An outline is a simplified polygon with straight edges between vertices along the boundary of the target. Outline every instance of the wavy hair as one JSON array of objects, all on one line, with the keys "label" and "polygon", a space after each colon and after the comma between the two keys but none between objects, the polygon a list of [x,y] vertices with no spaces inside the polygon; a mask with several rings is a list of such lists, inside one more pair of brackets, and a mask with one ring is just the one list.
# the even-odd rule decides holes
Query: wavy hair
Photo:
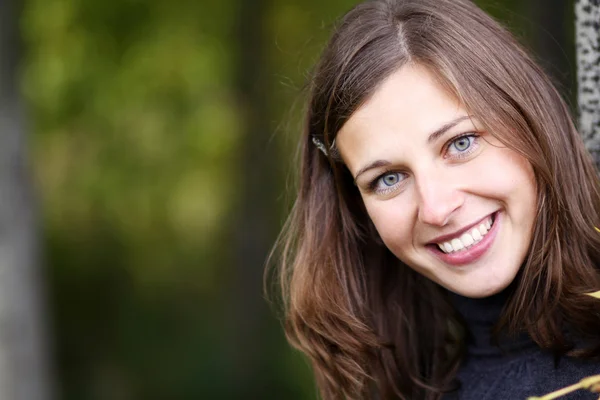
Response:
[{"label": "wavy hair", "polygon": [[[325,400],[370,398],[397,399],[436,399],[453,388],[454,378],[462,356],[461,323],[447,299],[447,292],[394,257],[378,236],[349,173],[335,153],[334,138],[344,123],[377,89],[388,76],[409,63],[425,67],[502,143],[525,157],[533,167],[538,190],[537,212],[530,250],[511,288],[511,294],[496,328],[507,328],[511,332],[526,331],[540,347],[571,356],[591,357],[600,355],[600,314],[593,298],[582,294],[600,289],[600,236],[593,229],[600,224],[600,186],[595,168],[573,123],[569,110],[552,83],[510,33],[468,0],[375,0],[361,3],[346,14],[338,24],[315,69],[310,85],[301,146],[300,177],[297,198],[275,250],[288,340],[310,358],[321,395]],[[566,325],[589,345],[576,350],[564,335]],[[312,142],[315,137],[331,150],[326,157]]]}]

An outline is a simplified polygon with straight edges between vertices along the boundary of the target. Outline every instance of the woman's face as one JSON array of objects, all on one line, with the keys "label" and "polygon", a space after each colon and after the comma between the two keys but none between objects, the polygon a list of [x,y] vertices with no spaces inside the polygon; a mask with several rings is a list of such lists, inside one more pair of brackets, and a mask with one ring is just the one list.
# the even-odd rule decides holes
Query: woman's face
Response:
[{"label": "woman's face", "polygon": [[393,254],[410,267],[449,290],[468,297],[486,297],[501,291],[513,281],[529,250],[536,211],[536,188],[532,168],[526,159],[504,146],[481,126],[454,97],[446,93],[423,67],[405,66],[389,77],[363,106],[353,114],[337,135],[336,141],[339,152],[354,177],[369,215],[383,241]]}]

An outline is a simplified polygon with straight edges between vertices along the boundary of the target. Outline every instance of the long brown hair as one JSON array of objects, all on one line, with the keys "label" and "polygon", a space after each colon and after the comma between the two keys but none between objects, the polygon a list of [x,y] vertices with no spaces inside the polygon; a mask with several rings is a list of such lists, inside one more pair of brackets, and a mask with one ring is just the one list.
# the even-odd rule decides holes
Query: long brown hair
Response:
[{"label": "long brown hair", "polygon": [[[370,97],[387,76],[410,62],[425,67],[483,123],[484,128],[507,146],[527,158],[533,167],[538,190],[537,213],[530,251],[514,283],[498,327],[526,331],[540,347],[576,356],[599,356],[600,313],[594,299],[583,294],[600,289],[600,235],[593,229],[600,224],[600,186],[595,169],[570,116],[569,110],[546,75],[503,27],[467,0],[374,0],[359,4],[341,19],[315,70],[311,81],[302,143],[298,197],[278,244],[279,282],[283,296],[288,340],[310,358],[323,399],[366,398],[436,399],[450,389],[461,358],[460,323],[446,297],[446,291],[402,263],[385,248],[369,218],[348,171],[335,155],[334,138],[346,120]],[[590,346],[575,352],[563,334],[566,325]],[[315,137],[329,149],[327,157],[312,143]]]}]

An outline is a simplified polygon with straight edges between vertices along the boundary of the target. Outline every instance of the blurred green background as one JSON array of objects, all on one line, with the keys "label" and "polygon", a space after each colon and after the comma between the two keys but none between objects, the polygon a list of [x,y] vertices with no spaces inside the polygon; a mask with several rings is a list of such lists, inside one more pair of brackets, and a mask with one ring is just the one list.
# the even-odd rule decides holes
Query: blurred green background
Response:
[{"label": "blurred green background", "polygon": [[[286,344],[277,313],[262,297],[263,265],[293,199],[294,154],[301,123],[302,89],[334,20],[356,2],[348,0],[23,0],[20,18],[22,37],[21,81],[37,197],[42,210],[44,268],[53,358],[59,398],[68,400],[257,399],[317,399],[307,361]],[[477,3],[510,27],[537,55],[572,103],[574,90],[573,3],[565,0],[481,1]]]}]

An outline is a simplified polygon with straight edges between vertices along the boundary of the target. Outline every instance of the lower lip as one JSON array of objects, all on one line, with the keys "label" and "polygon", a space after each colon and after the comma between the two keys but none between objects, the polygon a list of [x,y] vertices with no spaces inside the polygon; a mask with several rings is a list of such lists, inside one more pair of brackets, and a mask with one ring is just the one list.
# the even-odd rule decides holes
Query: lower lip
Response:
[{"label": "lower lip", "polygon": [[452,253],[445,253],[439,249],[437,245],[429,247],[433,254],[447,264],[458,266],[469,264],[475,262],[485,254],[492,245],[499,229],[499,226],[501,222],[501,216],[500,212],[496,212],[494,219],[494,222],[489,232],[477,243],[472,246],[468,249]]}]

